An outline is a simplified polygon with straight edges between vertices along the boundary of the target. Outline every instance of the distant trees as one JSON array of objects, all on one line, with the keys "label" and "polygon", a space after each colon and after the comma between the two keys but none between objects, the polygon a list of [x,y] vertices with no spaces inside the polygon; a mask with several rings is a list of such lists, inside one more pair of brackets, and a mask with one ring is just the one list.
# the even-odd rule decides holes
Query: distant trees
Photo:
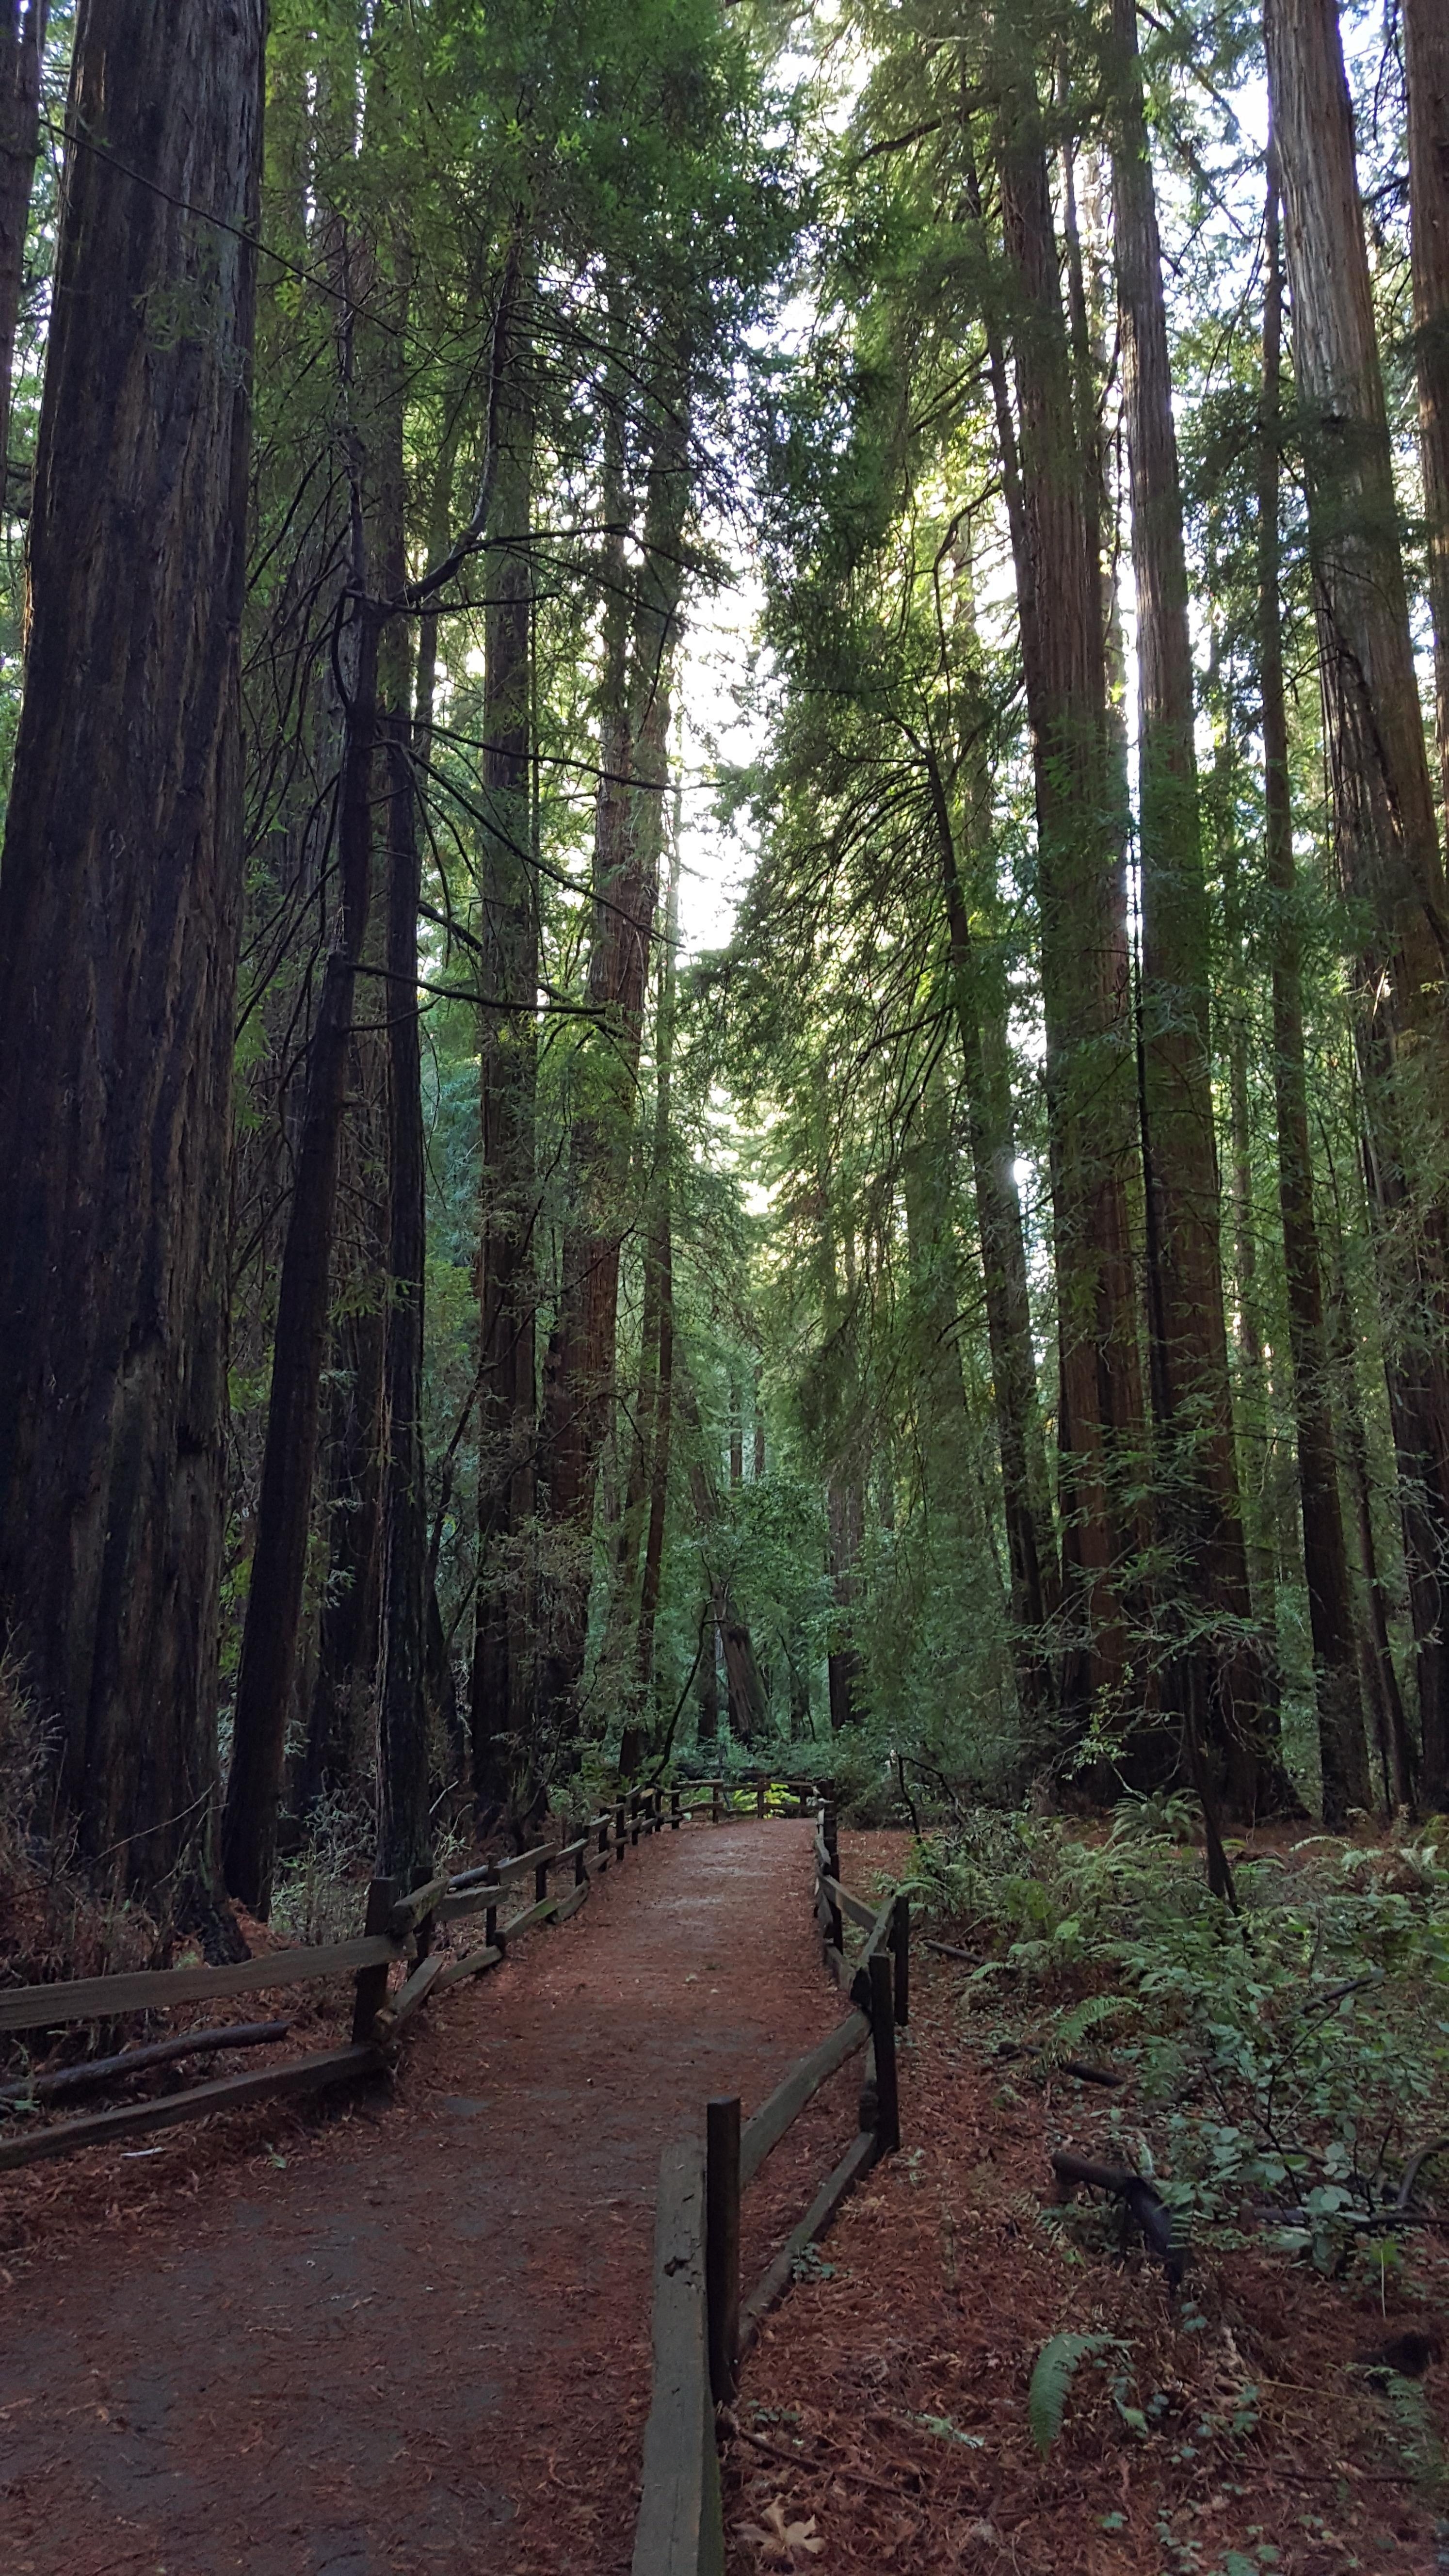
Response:
[{"label": "distant trees", "polygon": [[[1334,0],[1266,0],[1273,168],[1227,134],[1247,33],[1114,0],[1075,18],[1026,0],[936,35],[860,4],[857,91],[829,118],[765,14],[686,1],[273,3],[266,41],[251,1],[198,20],[80,7],[29,549],[33,609],[0,891],[0,1613],[57,1750],[61,1803],[92,1862],[213,1896],[219,1858],[229,1890],[262,1913],[307,1832],[416,1879],[449,1801],[516,1830],[580,1766],[815,1733],[869,1784],[892,1762],[1017,1790],[1034,1771],[1153,1789],[1180,1779],[1232,1807],[1449,1798],[1449,1089],[1443,800],[1449,776],[1449,72],[1439,10],[1407,0],[1375,139],[1356,132]],[[722,788],[757,838],[729,948],[686,967],[678,927],[705,807],[690,616],[743,554],[765,585],[753,756]],[[36,153],[71,19],[0,8],[0,409],[13,378],[7,506],[22,515],[53,178]],[[1360,166],[1403,144],[1409,192],[1375,186],[1366,230]],[[1417,617],[1437,657],[1427,713],[1413,656]]]},{"label": "distant trees", "polygon": [[[854,1197],[879,1212],[899,1185],[916,1273],[909,1119],[935,1064],[934,936],[916,855],[954,847],[971,795],[949,761],[928,814],[893,766],[885,637],[931,636],[928,731],[973,694],[996,774],[979,813],[1016,932],[1007,1092],[965,1020],[947,1225],[981,1247],[960,1330],[981,1354],[1002,1439],[984,1529],[959,1539],[962,1591],[977,1548],[1006,1538],[1019,1755],[1145,1783],[1177,1771],[1244,1812],[1294,1796],[1283,1753],[1337,1821],[1371,1797],[1366,1707],[1392,1794],[1414,1794],[1383,1553],[1402,1564],[1415,1641],[1425,1795],[1441,1796],[1441,1606],[1449,1546],[1442,1453],[1445,911],[1400,535],[1413,463],[1386,408],[1334,0],[1270,0],[1265,38],[1284,188],[1297,376],[1283,386],[1277,250],[1270,255],[1265,358],[1223,310],[1212,264],[1167,284],[1157,188],[1206,190],[1200,113],[1182,61],[1210,65],[1206,25],[1143,34],[1130,0],[1073,24],[1018,0],[972,36],[912,50],[862,12],[871,57],[839,183],[840,251],[822,234],[811,376],[770,413],[770,637],[786,671],[775,753],[757,787],[766,854],[742,942],[752,976],[783,945],[796,1002],[830,1029],[839,1099],[836,1162],[864,1158]],[[1411,221],[1377,252],[1385,279],[1413,271],[1431,610],[1442,570],[1437,346],[1445,301],[1442,48],[1433,11],[1405,26]],[[1054,1461],[1063,1593],[1028,1612],[1011,1426],[1021,1413],[1001,1310],[1000,1213],[981,1140],[988,1117],[1041,1174],[1027,1273],[1033,1363]],[[898,1456],[869,1512],[859,1554],[876,1569],[852,1616],[880,1692],[906,1508],[925,1539],[924,1506]],[[1294,829],[1313,831],[1317,709],[1286,686],[1284,624],[1296,633],[1312,596],[1334,822],[1335,878],[1294,864]],[[895,1355],[906,1303],[887,1257],[859,1302],[877,1360],[869,1437],[888,1456],[911,1422]],[[785,1118],[810,1061],[746,982],[738,1025],[752,1093]],[[1355,1170],[1336,1142],[1362,1118],[1386,1420],[1343,1357],[1365,1320]],[[1133,761],[1124,740],[1118,557],[1130,534],[1138,708]],[[1320,1188],[1353,1214],[1352,1263],[1326,1283],[1315,1209]],[[1010,549],[1016,614],[975,613],[970,567]],[[1281,500],[1283,458],[1302,437],[1312,565]],[[968,896],[950,914],[956,991],[991,916]],[[1209,834],[1196,754],[1206,714],[1219,729]],[[853,664],[819,646],[828,622],[874,642]],[[1029,812],[1010,692],[1019,672],[1031,759]],[[831,938],[849,941],[858,991],[848,996],[826,963]],[[800,1426],[828,1481],[837,1449],[823,1420]],[[1285,1433],[1299,1461],[1292,1511],[1274,1461]],[[1226,1225],[1218,1169],[1231,1143],[1234,1208]],[[1332,940],[1358,958],[1350,991],[1332,965]],[[823,1296],[816,1324],[822,1354],[838,1334]],[[1327,1049],[1334,1106],[1313,1085]],[[1248,1538],[1271,1579],[1250,1587]],[[860,240],[892,244],[871,273]],[[815,810],[797,789],[813,757]]]}]

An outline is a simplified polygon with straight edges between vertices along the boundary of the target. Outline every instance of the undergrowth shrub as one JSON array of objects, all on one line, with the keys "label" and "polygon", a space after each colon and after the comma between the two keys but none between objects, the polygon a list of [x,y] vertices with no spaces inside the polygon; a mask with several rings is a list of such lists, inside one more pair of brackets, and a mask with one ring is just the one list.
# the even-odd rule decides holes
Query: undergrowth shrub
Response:
[{"label": "undergrowth shrub", "polygon": [[1366,1850],[1312,1835],[1285,1853],[1235,1859],[1240,1916],[1207,1891],[1189,1800],[1126,1801],[1100,1836],[1027,1815],[981,1815],[916,1850],[915,1903],[983,1954],[966,1983],[967,2010],[991,2015],[1011,2037],[1030,2036],[1046,2063],[1079,2054],[1090,2035],[1135,2082],[1132,2107],[1109,2112],[1122,2162],[1148,2174],[1197,2231],[1277,2218],[1281,2243],[1332,2271],[1378,2240],[1410,2149],[1449,2124],[1449,1875],[1431,1838]]},{"label": "undergrowth shrub", "polygon": [[[79,1868],[70,1835],[56,1828],[50,1794],[55,1742],[23,1690],[13,1665],[0,1659],[0,1983],[24,1985],[100,1975],[168,1963],[170,1940],[164,1923],[126,1895],[118,1853],[110,1880]],[[110,2045],[114,2026],[96,2023],[67,2031],[56,2044],[67,2057]],[[7,2075],[30,2063],[38,2045],[22,2035],[0,2044],[0,2066]],[[50,2053],[49,2041],[41,2041],[40,2053]]]}]

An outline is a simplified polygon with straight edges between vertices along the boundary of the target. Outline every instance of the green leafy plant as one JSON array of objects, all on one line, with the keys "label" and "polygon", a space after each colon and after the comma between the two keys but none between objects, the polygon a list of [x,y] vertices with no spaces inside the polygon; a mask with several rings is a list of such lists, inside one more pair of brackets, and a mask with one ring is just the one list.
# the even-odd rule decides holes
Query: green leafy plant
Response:
[{"label": "green leafy plant", "polygon": [[1107,2354],[1124,2354],[1130,2349],[1121,2339],[1106,2333],[1065,2332],[1052,2338],[1039,2353],[1033,2369],[1028,2396],[1028,2411],[1031,2435],[1044,2458],[1061,2434],[1066,2407],[1077,2373],[1084,2363],[1101,2360]]}]

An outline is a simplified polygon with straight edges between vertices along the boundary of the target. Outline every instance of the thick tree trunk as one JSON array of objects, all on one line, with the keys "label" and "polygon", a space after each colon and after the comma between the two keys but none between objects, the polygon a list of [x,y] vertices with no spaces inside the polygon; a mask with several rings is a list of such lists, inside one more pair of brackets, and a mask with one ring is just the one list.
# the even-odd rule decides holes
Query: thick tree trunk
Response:
[{"label": "thick tree trunk", "polygon": [[1424,492],[1428,534],[1429,586],[1434,629],[1438,743],[1444,823],[1449,830],[1449,14],[1441,0],[1404,0],[1402,23],[1408,102],[1408,150],[1412,271]]},{"label": "thick tree trunk", "polygon": [[1113,0],[1113,35],[1119,86],[1114,166],[1115,235],[1130,473],[1138,655],[1143,1149],[1150,1218],[1148,1290],[1160,1524],[1174,1561],[1164,1577],[1162,1606],[1193,1644],[1176,1654],[1167,1694],[1179,1715],[1188,1708],[1183,1656],[1202,1662],[1200,1706],[1233,1811],[1250,1815],[1258,1801],[1263,1692],[1260,1656],[1248,1644],[1252,1613],[1235,1455],[1220,1251],[1221,1215],[1211,1082],[1210,937],[1201,849],[1186,562],[1154,183],[1143,114],[1135,0]]},{"label": "thick tree trunk", "polygon": [[479,905],[481,1022],[480,1079],[483,1197],[479,1262],[480,1328],[479,1570],[471,1691],[474,1790],[485,1805],[506,1801],[531,1737],[535,1686],[534,1591],[530,1531],[535,1506],[537,1246],[536,1023],[526,1010],[489,1008],[490,1001],[517,1004],[536,994],[539,968],[538,894],[533,870],[532,615],[533,571],[530,547],[534,437],[531,413],[520,389],[502,415],[485,637],[483,785],[487,822]]},{"label": "thick tree trunk", "polygon": [[1259,668],[1265,777],[1265,874],[1272,896],[1272,972],[1279,1199],[1282,1218],[1305,1570],[1309,1599],[1325,1823],[1341,1826],[1351,1805],[1368,1806],[1371,1797],[1357,1662],[1357,1643],[1337,1470],[1328,1350],[1309,1137],[1300,934],[1297,915],[1282,629],[1279,515],[1282,296],[1276,159],[1271,151],[1266,223],[1268,258],[1263,337],[1263,403],[1258,485]]},{"label": "thick tree trunk", "polygon": [[987,1019],[949,805],[934,755],[928,769],[941,860],[953,1002],[963,1062],[967,1119],[984,1287],[1010,1576],[1014,1666],[1023,1717],[1035,1732],[1047,1730],[1056,1713],[1047,1627],[1059,1605],[1059,1579],[1051,1524],[1032,1335],[1025,1242],[1015,1172],[1016,1149],[1004,1026]]},{"label": "thick tree trunk", "polygon": [[1344,891],[1368,927],[1358,966],[1358,1045],[1368,1125],[1383,1312],[1417,1654],[1426,1797],[1434,1805],[1449,1799],[1449,1640],[1444,1617],[1443,1569],[1449,1562],[1449,1033],[1444,1003],[1449,921],[1411,643],[1387,422],[1356,173],[1352,117],[1334,0],[1270,0],[1266,20],[1270,100],[1280,156],[1299,404],[1309,481],[1309,524],[1337,858]]},{"label": "thick tree trunk", "polygon": [[999,156],[1007,261],[1019,300],[1013,333],[1020,426],[1020,505],[1012,514],[1027,700],[1035,771],[1040,915],[1061,1375],[1058,1443],[1068,1654],[1062,1713],[1079,1732],[1098,1703],[1110,1704],[1126,1686],[1131,1650],[1124,1585],[1141,1537],[1139,1503],[1145,1439],[1128,1193],[1135,1129],[1129,969],[1122,918],[1112,804],[1093,460],[1080,454],[1041,118],[1029,70],[1008,66],[999,109]]},{"label": "thick tree trunk", "polygon": [[0,505],[8,498],[10,429],[15,348],[24,283],[24,254],[39,133],[40,89],[50,0],[0,0]]},{"label": "thick tree trunk", "polygon": [[242,603],[263,22],[261,0],[181,14],[150,0],[82,0],[68,113],[75,131],[104,133],[106,152],[72,147],[65,176],[31,531],[32,621],[0,891],[0,1612],[39,1712],[58,1729],[59,1809],[77,1820],[82,1848],[147,1886],[184,1867],[210,1878],[226,1355],[225,1223],[235,975],[241,890],[238,641]]},{"label": "thick tree trunk", "polygon": [[[336,945],[329,955],[309,1053],[304,1119],[280,1279],[265,1445],[234,1718],[232,1761],[223,1819],[222,1849],[227,1888],[264,1919],[270,1905],[287,1716],[292,1699],[300,1629],[327,1329],[337,1181],[356,986],[370,899],[378,622],[365,603],[357,612],[337,824],[341,900]],[[365,564],[355,569],[361,592]]]},{"label": "thick tree trunk", "polygon": [[318,1620],[315,1677],[311,1696],[307,1748],[295,1786],[296,1808],[303,1817],[320,1796],[346,1789],[355,1777],[368,1737],[374,1702],[380,1615],[385,1317],[381,1310],[346,1313],[336,1324],[332,1335],[328,1424],[322,1443],[322,1521],[327,1530],[327,1581]]},{"label": "thick tree trunk", "polygon": [[[385,1350],[386,1460],[383,1527],[382,1641],[377,1764],[377,1870],[407,1889],[428,1877],[431,1863],[429,1732],[426,1692],[428,1533],[421,1420],[426,1232],[417,938],[421,882],[413,728],[413,657],[409,627],[397,617],[385,632],[379,656],[379,737],[386,787],[387,842],[385,1023],[389,1084],[389,1231]],[[403,390],[399,380],[388,405],[380,563],[385,593],[398,598],[407,582]],[[406,322],[409,257],[400,244],[397,271],[399,317]]]},{"label": "thick tree trunk", "polygon": [[660,979],[653,1173],[654,1203],[646,1261],[653,1280],[653,1300],[657,1315],[657,1352],[651,1387],[648,1435],[648,1499],[635,1652],[635,1678],[642,1705],[651,1687],[654,1667],[655,1631],[661,1591],[672,1443],[674,1343],[673,1258],[671,1166],[672,1140],[671,1100],[676,1000],[676,961],[679,937],[679,873],[677,799],[676,840],[670,869]]},{"label": "thick tree trunk", "polygon": [[672,657],[682,576],[680,553],[688,489],[682,425],[672,416],[659,427],[651,460],[641,563],[631,616],[614,605],[605,611],[605,668],[594,864],[595,898],[587,997],[601,1024],[579,1051],[568,1169],[573,1212],[565,1233],[559,1307],[546,1361],[542,1450],[556,1560],[556,1589],[543,1692],[554,1743],[570,1741],[587,1640],[597,1473],[613,1401],[620,1257],[627,1224],[636,1081],[662,840]]}]

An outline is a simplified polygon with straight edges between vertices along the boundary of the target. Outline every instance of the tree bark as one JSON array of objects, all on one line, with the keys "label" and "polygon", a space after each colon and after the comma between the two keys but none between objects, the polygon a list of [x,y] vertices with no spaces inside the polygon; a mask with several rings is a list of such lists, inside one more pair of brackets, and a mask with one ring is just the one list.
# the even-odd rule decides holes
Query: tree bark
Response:
[{"label": "tree bark", "polygon": [[1220,1252],[1221,1214],[1211,1083],[1210,936],[1201,847],[1185,549],[1155,191],[1143,112],[1135,0],[1113,0],[1113,37],[1119,88],[1113,160],[1115,235],[1131,492],[1138,651],[1143,1153],[1150,1216],[1148,1286],[1160,1530],[1174,1559],[1162,1590],[1186,1644],[1175,1654],[1167,1688],[1177,1714],[1188,1710],[1183,1657],[1198,1657],[1208,1750],[1216,1753],[1232,1811],[1251,1815],[1261,1794],[1262,1660],[1250,1645],[1252,1612],[1236,1466]]},{"label": "tree bark", "polygon": [[342,902],[309,1051],[304,1119],[279,1286],[266,1436],[233,1727],[233,1752],[223,1817],[222,1852],[227,1888],[264,1920],[270,1907],[287,1716],[291,1704],[300,1629],[328,1318],[329,1284],[339,1158],[356,985],[370,902],[378,621],[365,596],[365,565],[359,536],[354,645],[336,823]]},{"label": "tree bark", "polygon": [[1010,1576],[1014,1666],[1023,1716],[1036,1733],[1049,1729],[1056,1712],[1047,1627],[1059,1605],[1059,1578],[1051,1524],[1032,1335],[1025,1242],[1015,1172],[1016,1151],[1004,1026],[988,1028],[950,809],[934,754],[929,765],[931,799],[941,859],[953,1004],[963,1061],[967,1118],[985,1298]]},{"label": "tree bark", "polygon": [[39,135],[40,92],[50,0],[0,0],[0,505],[7,501],[11,463],[9,452],[15,349],[23,290],[26,237]]},{"label": "tree bark", "polygon": [[1271,146],[1266,221],[1268,260],[1263,333],[1263,395],[1258,484],[1259,674],[1265,779],[1265,873],[1271,897],[1272,982],[1279,1201],[1283,1228],[1299,1488],[1315,1676],[1315,1690],[1325,1823],[1341,1826],[1351,1805],[1368,1806],[1371,1795],[1357,1664],[1357,1643],[1337,1470],[1328,1349],[1309,1136],[1300,934],[1297,915],[1282,629],[1280,507],[1282,277],[1276,156]]},{"label": "tree bark", "polygon": [[1428,535],[1429,593],[1434,628],[1438,747],[1441,775],[1442,819],[1449,830],[1449,16],[1439,0],[1404,0],[1402,23],[1408,103],[1408,153],[1412,274],[1424,492]]},{"label": "tree bark", "polygon": [[[387,1433],[383,1528],[382,1647],[378,1718],[377,1873],[408,1889],[428,1878],[431,1864],[429,1730],[425,1688],[428,1533],[421,1420],[426,1236],[417,937],[421,884],[413,728],[413,655],[409,627],[394,617],[380,645],[378,733],[386,785],[387,846],[385,1019],[389,1086],[388,1250],[384,1381]],[[380,565],[385,595],[398,598],[406,585],[404,387],[395,376],[387,409],[382,486]],[[395,301],[399,323],[405,327],[409,296],[411,248],[395,241]]]},{"label": "tree bark", "polygon": [[0,889],[0,1608],[38,1711],[58,1728],[59,1800],[90,1856],[117,1855],[131,1883],[151,1887],[179,1867],[210,1877],[226,1356],[225,1221],[234,995],[241,885],[238,643],[243,594],[255,232],[261,141],[262,0],[178,15],[155,0],[83,0],[77,23],[68,121],[76,137],[104,134],[105,152],[74,142],[67,161],[31,524],[32,622]]},{"label": "tree bark", "polygon": [[[620,1256],[627,1223],[628,1178],[648,964],[657,901],[672,663],[682,571],[680,557],[688,489],[682,422],[671,409],[660,422],[651,455],[640,567],[632,605],[616,592],[605,618],[605,665],[594,861],[595,900],[586,998],[599,1023],[577,1057],[568,1175],[573,1212],[565,1233],[559,1307],[546,1361],[542,1450],[556,1557],[556,1585],[543,1695],[552,1742],[571,1742],[587,1638],[597,1472],[613,1398]],[[626,578],[621,544],[614,578]]]},{"label": "tree bark", "polygon": [[1449,1798],[1449,1636],[1445,1633],[1443,1568],[1449,1561],[1449,1077],[1444,988],[1449,922],[1411,643],[1388,430],[1355,165],[1352,117],[1334,0],[1270,0],[1266,20],[1270,102],[1280,156],[1299,406],[1308,468],[1310,541],[1338,867],[1344,891],[1366,926],[1358,967],[1358,1047],[1368,1128],[1381,1295],[1417,1654],[1426,1797],[1435,1806]]},{"label": "tree bark", "polygon": [[1125,1592],[1142,1535],[1138,1502],[1145,1438],[1128,1192],[1134,1128],[1130,983],[1114,840],[1099,566],[1093,552],[1095,462],[1080,453],[1041,118],[1030,68],[1003,59],[997,139],[1007,260],[1019,304],[1012,326],[1019,415],[1020,506],[1012,516],[1028,712],[1033,751],[1061,1381],[1058,1444],[1068,1655],[1062,1690],[1062,1717],[1080,1735],[1096,1708],[1116,1714],[1132,1655]]},{"label": "tree bark", "polygon": [[530,543],[534,432],[520,349],[507,355],[513,377],[501,416],[485,640],[483,785],[487,817],[479,905],[481,1016],[480,1079],[483,1197],[479,1266],[481,1352],[478,1587],[471,1692],[474,1787],[484,1806],[505,1802],[530,1742],[536,1685],[535,1588],[530,1538],[536,1482],[536,1141],[537,1033],[531,1013],[489,1007],[491,1001],[518,1003],[536,994],[539,969],[538,897],[533,867],[532,615],[533,571]]},{"label": "tree bark", "polygon": [[672,1141],[671,1098],[676,999],[676,963],[679,935],[678,803],[676,799],[676,840],[669,876],[663,953],[661,960],[657,1049],[658,1061],[653,1162],[655,1202],[646,1258],[653,1274],[657,1327],[657,1356],[650,1400],[648,1497],[635,1658],[635,1680],[642,1704],[651,1688],[654,1666],[655,1632],[661,1591],[672,1443],[674,1343],[673,1258],[671,1167]]}]

